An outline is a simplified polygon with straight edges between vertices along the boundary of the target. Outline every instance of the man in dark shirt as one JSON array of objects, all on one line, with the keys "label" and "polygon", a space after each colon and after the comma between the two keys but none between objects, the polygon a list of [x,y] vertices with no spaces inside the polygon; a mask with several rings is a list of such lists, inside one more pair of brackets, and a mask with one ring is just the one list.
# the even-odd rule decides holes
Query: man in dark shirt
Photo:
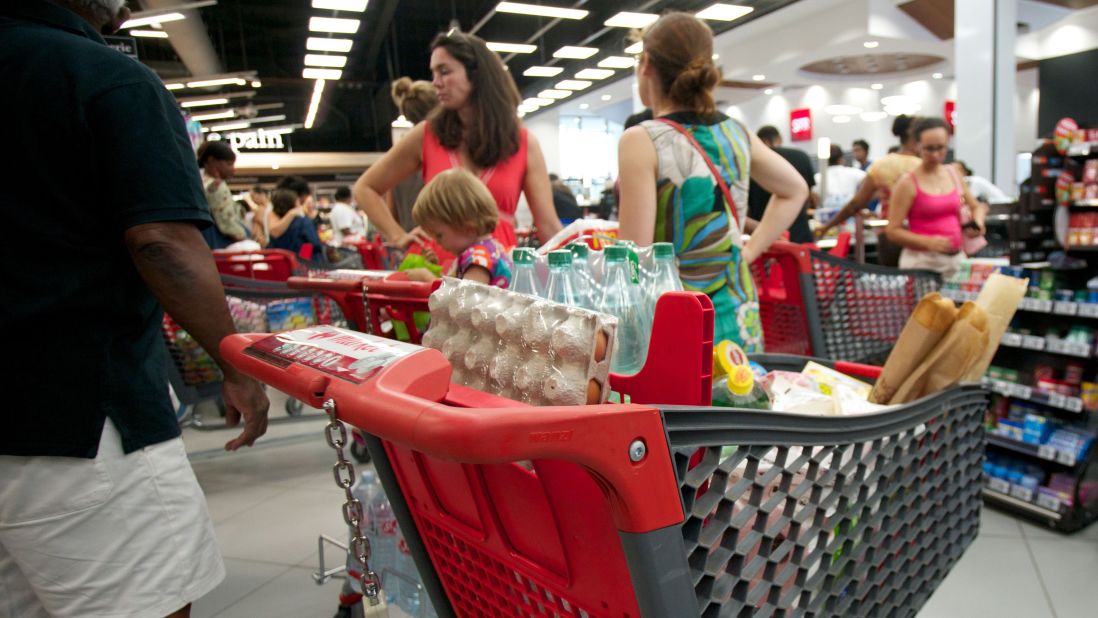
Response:
[{"label": "man in dark shirt", "polygon": [[266,429],[268,402],[260,385],[223,362],[217,350],[221,339],[234,331],[213,259],[199,231],[211,223],[192,148],[175,101],[150,69],[106,46],[100,32],[112,31],[130,15],[122,0],[22,0],[0,4],[0,78],[7,88],[0,100],[0,115],[11,120],[6,130],[9,176],[17,179],[0,196],[0,204],[9,232],[1,250],[6,271],[0,281],[0,329],[9,344],[0,369],[6,402],[0,434],[0,608],[20,616],[187,616],[190,603],[212,589],[224,575],[205,502],[187,459],[167,390],[166,354],[160,330],[164,308],[211,354],[224,373],[223,395],[230,424],[244,420],[243,432],[225,445],[231,450],[253,443]]},{"label": "man in dark shirt", "polygon": [[549,177],[553,195],[554,208],[558,218],[562,223],[566,225],[577,219],[583,218],[583,213],[579,206],[575,197],[570,188],[562,182],[557,174],[550,174]]},{"label": "man in dark shirt", "polygon": [[[757,131],[757,137],[790,163],[804,179],[808,186],[810,197],[815,183],[811,161],[807,154],[797,149],[781,147],[782,140],[780,134],[776,128],[768,125],[761,128]],[[756,221],[760,221],[772,195],[752,180],[749,187],[748,203],[749,217]],[[814,241],[808,222],[807,209],[810,202],[806,203],[789,229],[790,241],[796,243],[809,243]]]}]

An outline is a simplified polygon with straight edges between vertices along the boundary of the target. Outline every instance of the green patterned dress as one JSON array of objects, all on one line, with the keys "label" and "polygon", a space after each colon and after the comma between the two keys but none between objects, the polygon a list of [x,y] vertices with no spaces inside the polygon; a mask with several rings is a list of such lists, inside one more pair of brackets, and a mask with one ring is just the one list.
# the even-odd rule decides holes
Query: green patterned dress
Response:
[{"label": "green patterned dress", "polygon": [[680,276],[685,290],[705,293],[712,299],[715,310],[715,341],[729,339],[739,344],[748,353],[763,352],[763,339],[757,294],[748,265],[742,260],[742,229],[746,219],[750,161],[750,136],[741,123],[720,113],[705,118],[693,113],[675,113],[664,116],[684,126],[701,146],[721,173],[735,202],[737,220],[732,218],[730,205],[726,201],[707,164],[687,138],[665,123],[653,120],[642,123],[655,147],[658,159],[656,223],[654,241],[673,243],[679,262]]}]

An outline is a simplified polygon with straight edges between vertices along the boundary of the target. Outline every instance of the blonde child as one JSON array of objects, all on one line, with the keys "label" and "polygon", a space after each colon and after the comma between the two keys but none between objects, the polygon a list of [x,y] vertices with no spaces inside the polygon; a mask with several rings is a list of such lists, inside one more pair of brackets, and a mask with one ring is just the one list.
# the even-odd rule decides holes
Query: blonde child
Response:
[{"label": "blonde child", "polygon": [[[421,191],[413,207],[412,215],[416,223],[445,250],[457,256],[449,275],[504,288],[510,285],[512,264],[503,247],[492,236],[499,218],[497,207],[491,194],[479,179],[464,169],[454,168],[437,174]],[[406,272],[411,280],[431,280],[435,278],[427,269],[414,269]]]}]

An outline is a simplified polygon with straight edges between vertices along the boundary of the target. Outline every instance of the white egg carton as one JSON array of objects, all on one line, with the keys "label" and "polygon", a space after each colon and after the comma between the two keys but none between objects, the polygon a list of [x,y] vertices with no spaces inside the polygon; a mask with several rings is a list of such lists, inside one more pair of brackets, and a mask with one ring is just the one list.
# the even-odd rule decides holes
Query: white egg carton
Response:
[{"label": "white egg carton", "polygon": [[443,284],[429,299],[431,323],[422,340],[422,345],[442,351],[453,367],[452,382],[536,406],[582,405],[591,402],[605,402],[609,394],[609,367],[617,321],[615,317],[477,283],[445,277]]}]

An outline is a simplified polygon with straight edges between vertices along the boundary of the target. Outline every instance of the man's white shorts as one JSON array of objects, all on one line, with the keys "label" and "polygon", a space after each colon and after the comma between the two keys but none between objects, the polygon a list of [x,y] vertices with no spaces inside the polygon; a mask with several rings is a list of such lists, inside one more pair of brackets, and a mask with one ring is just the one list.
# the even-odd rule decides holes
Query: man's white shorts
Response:
[{"label": "man's white shorts", "polygon": [[107,420],[96,459],[0,456],[0,618],[92,616],[163,618],[205,595],[223,579],[225,572],[217,547],[204,496],[188,462],[182,440],[178,438],[124,455],[117,429]]}]

